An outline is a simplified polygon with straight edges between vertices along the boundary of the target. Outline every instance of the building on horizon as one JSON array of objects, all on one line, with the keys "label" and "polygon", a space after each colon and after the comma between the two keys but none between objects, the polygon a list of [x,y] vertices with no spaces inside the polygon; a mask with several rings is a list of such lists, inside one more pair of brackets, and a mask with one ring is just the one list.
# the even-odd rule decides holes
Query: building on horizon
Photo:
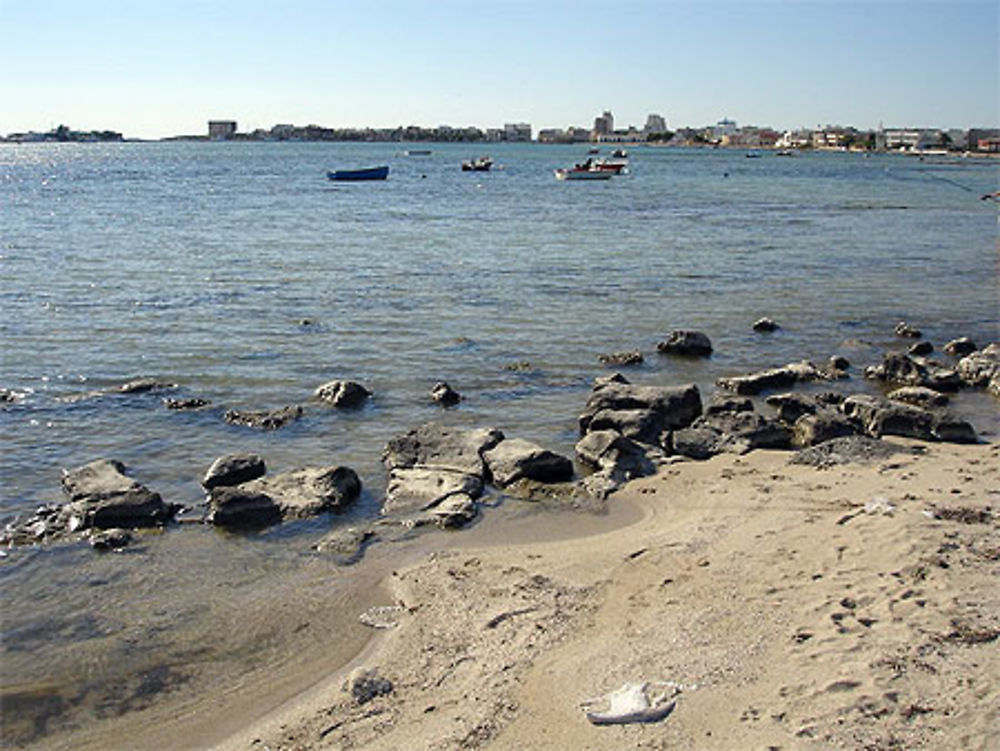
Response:
[{"label": "building on horizon", "polygon": [[208,123],[208,135],[210,140],[230,140],[235,134],[237,129],[237,125],[236,121],[220,120],[210,120]]},{"label": "building on horizon", "polygon": [[652,113],[648,115],[643,131],[646,135],[653,133],[663,133],[667,131],[667,125],[665,119],[659,114]]},{"label": "building on horizon", "polygon": [[611,111],[604,111],[603,114],[595,118],[592,132],[593,140],[600,140],[600,137],[610,135],[614,130],[614,118]]},{"label": "building on horizon", "polygon": [[532,139],[532,129],[530,124],[526,123],[506,123],[504,126],[504,140],[510,142],[530,142]]}]

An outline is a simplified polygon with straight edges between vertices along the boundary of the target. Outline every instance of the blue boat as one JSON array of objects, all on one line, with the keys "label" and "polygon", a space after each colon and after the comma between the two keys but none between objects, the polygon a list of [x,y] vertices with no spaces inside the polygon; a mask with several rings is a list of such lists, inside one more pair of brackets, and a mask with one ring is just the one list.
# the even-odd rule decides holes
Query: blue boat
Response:
[{"label": "blue boat", "polygon": [[378,167],[354,170],[344,170],[330,171],[326,174],[330,180],[339,181],[385,180],[388,176],[389,170],[389,166],[380,166]]}]

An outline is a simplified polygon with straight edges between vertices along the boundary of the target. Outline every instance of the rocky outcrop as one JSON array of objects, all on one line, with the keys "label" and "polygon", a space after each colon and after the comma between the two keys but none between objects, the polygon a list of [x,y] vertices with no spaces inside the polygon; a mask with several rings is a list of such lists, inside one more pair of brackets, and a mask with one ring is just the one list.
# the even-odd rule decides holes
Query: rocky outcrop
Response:
[{"label": "rocky outcrop", "polygon": [[950,341],[943,347],[943,351],[948,354],[957,357],[963,357],[976,351],[978,348],[974,342],[967,337],[961,337]]},{"label": "rocky outcrop", "polygon": [[882,381],[886,383],[907,386],[920,386],[940,391],[955,391],[961,386],[961,379],[957,371],[940,367],[923,358],[916,358],[900,353],[889,353],[884,356],[882,364],[866,368],[865,377]]},{"label": "rocky outcrop", "polygon": [[520,480],[531,480],[543,483],[565,482],[573,477],[573,465],[571,460],[529,441],[515,438],[507,438],[483,454],[492,482],[502,489]]},{"label": "rocky outcrop", "polygon": [[713,349],[711,342],[708,336],[702,332],[697,331],[675,330],[664,340],[657,344],[657,350],[664,354],[668,354],[688,356],[711,356]]},{"label": "rocky outcrop", "polygon": [[60,516],[67,519],[67,526],[74,526],[69,522],[74,517],[79,518],[81,528],[95,527],[100,529],[150,527],[166,524],[176,513],[180,506],[165,503],[158,494],[125,475],[126,468],[122,463],[112,460],[98,460],[66,472],[62,480],[62,487],[70,501],[60,509]]},{"label": "rocky outcrop", "polygon": [[791,363],[784,366],[740,376],[725,377],[718,379],[717,384],[722,388],[743,395],[755,395],[767,390],[783,388],[788,388],[797,384],[826,379],[830,376],[808,361],[802,361],[797,363]]},{"label": "rocky outcrop", "polygon": [[605,365],[626,367],[639,365],[644,362],[644,358],[641,352],[637,350],[605,354],[598,357],[599,361]]},{"label": "rocky outcrop", "polygon": [[371,397],[371,392],[359,383],[347,380],[334,380],[322,385],[315,390],[314,396],[318,399],[339,408],[353,408],[361,406],[365,401]]},{"label": "rocky outcrop", "polygon": [[706,459],[722,452],[742,454],[754,449],[769,448],[789,448],[791,436],[788,427],[777,421],[766,418],[753,411],[733,412],[719,412],[699,418],[688,428],[672,432],[670,436],[670,447],[674,453],[696,459]]},{"label": "rocky outcrop", "polygon": [[866,436],[854,435],[829,440],[797,452],[791,458],[790,463],[825,468],[842,464],[857,463],[868,463],[885,459],[897,454],[899,449],[891,444]]},{"label": "rocky outcrop", "polygon": [[812,413],[800,416],[794,423],[792,427],[791,446],[798,448],[813,446],[835,439],[858,434],[858,428],[847,416],[833,409],[825,408]]},{"label": "rocky outcrop", "polygon": [[972,353],[962,358],[957,365],[958,374],[964,384],[971,387],[984,388],[995,396],[1000,397],[1000,344],[993,343],[983,349]]},{"label": "rocky outcrop", "polygon": [[895,389],[886,395],[890,400],[904,403],[923,408],[939,408],[947,406],[950,400],[948,396],[938,391],[922,386],[905,386]]},{"label": "rocky outcrop", "polygon": [[303,413],[302,407],[298,405],[290,405],[279,409],[259,411],[247,411],[229,410],[224,413],[223,419],[228,423],[263,430],[277,430],[299,419]]}]

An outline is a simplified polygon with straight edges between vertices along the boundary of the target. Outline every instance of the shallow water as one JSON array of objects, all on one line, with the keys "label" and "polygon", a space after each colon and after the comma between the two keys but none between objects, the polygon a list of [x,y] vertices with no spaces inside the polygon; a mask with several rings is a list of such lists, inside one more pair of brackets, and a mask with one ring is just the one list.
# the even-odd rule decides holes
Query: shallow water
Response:
[{"label": "shallow water", "polygon": [[[144,538],[140,550],[102,557],[78,545],[14,552],[0,562],[3,602],[3,683],[6,694],[28,691],[42,733],[65,720],[130,710],[184,680],[183,665],[218,663],[221,675],[245,654],[268,656],[266,614],[305,575],[325,582],[352,574],[315,558],[308,546],[324,529],[375,513],[385,481],[378,457],[386,440],[426,420],[500,428],[570,455],[592,378],[609,371],[596,358],[610,352],[640,348],[647,359],[629,378],[649,384],[697,383],[707,395],[717,377],[842,352],[854,363],[856,377],[842,388],[867,389],[856,373],[901,342],[891,334],[896,321],[908,320],[937,345],[962,334],[981,342],[998,339],[997,211],[978,197],[997,188],[997,162],[831,154],[746,159],[740,151],[634,149],[631,174],[600,183],[557,183],[551,170],[582,158],[583,147],[524,145],[433,146],[430,157],[404,157],[399,145],[168,143],[0,146],[0,334],[3,346],[0,385],[24,397],[0,410],[3,447],[1,514],[19,513],[59,498],[59,471],[103,456],[122,460],[137,479],[176,503],[200,503],[199,478],[218,455],[242,449],[262,453],[272,473],[305,465],[340,463],[357,469],[367,490],[350,513],[246,537],[187,527]],[[341,413],[309,401],[313,389],[334,377],[360,380],[376,393],[369,407]],[[225,424],[223,410],[277,407],[305,403],[304,419],[271,434]],[[711,360],[660,358],[654,345],[676,327],[704,330],[716,346]],[[325,180],[326,168],[391,164],[389,181],[343,185]],[[996,402],[969,395],[959,405],[985,433],[996,428]],[[141,375],[179,384],[171,394],[114,394],[117,385]],[[444,413],[427,396],[437,380],[448,380],[466,399]],[[163,395],[210,398],[207,410],[177,412],[163,408]],[[462,173],[459,162],[488,150],[499,165],[490,173]],[[774,335],[755,335],[749,324],[767,314],[783,325]],[[132,692],[118,697],[107,688],[124,675],[137,676]],[[236,627],[232,646],[220,645],[206,634]],[[524,360],[532,368],[516,372],[505,367]]]}]

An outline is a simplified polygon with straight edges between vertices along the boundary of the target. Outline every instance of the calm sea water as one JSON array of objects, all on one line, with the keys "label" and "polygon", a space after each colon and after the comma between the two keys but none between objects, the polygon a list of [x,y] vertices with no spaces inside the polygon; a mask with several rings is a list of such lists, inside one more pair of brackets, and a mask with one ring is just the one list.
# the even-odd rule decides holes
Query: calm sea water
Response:
[{"label": "calm sea water", "polygon": [[[400,145],[179,143],[0,146],[1,385],[24,397],[0,410],[2,441],[0,514],[18,513],[59,498],[60,471],[102,456],[122,460],[136,478],[172,501],[196,505],[202,498],[198,481],[216,456],[241,449],[260,452],[273,472],[306,465],[342,463],[358,470],[367,491],[352,514],[254,538],[236,538],[204,530],[179,530],[147,544],[143,553],[108,563],[81,546],[12,553],[0,565],[4,611],[4,689],[40,712],[40,733],[100,713],[101,686],[128,672],[179,664],[207,625],[240,612],[231,601],[205,608],[206,587],[253,587],[300,567],[318,530],[375,513],[385,481],[378,456],[387,439],[427,420],[500,428],[571,455],[577,420],[604,353],[640,348],[647,361],[628,375],[649,384],[698,383],[706,396],[719,376],[843,352],[860,369],[894,344],[894,323],[906,319],[937,344],[963,334],[982,342],[998,339],[997,210],[978,196],[998,188],[997,162],[821,153],[749,159],[741,151],[635,148],[631,174],[600,183],[557,183],[551,170],[583,158],[584,147],[524,145],[431,146],[431,156],[406,157]],[[334,378],[358,379],[376,394],[369,407],[341,413],[308,401],[315,387]],[[226,425],[222,411],[279,407],[303,402],[304,419],[272,434]],[[654,345],[676,327],[706,331],[717,349],[711,360],[690,362],[658,357]],[[106,394],[139,375],[179,384],[174,396],[207,398],[213,406],[193,413],[166,410],[160,394]],[[325,180],[326,169],[391,164],[387,182],[335,184]],[[446,379],[466,400],[446,413],[428,401],[430,387]],[[174,622],[169,640],[148,625],[172,608],[192,614],[189,634]],[[498,165],[492,173],[462,173],[460,161],[489,151]],[[970,401],[981,431],[996,423],[995,402]],[[749,325],[766,314],[784,327],[771,337],[754,334]],[[84,670],[80,663],[90,646],[103,656]]]}]

